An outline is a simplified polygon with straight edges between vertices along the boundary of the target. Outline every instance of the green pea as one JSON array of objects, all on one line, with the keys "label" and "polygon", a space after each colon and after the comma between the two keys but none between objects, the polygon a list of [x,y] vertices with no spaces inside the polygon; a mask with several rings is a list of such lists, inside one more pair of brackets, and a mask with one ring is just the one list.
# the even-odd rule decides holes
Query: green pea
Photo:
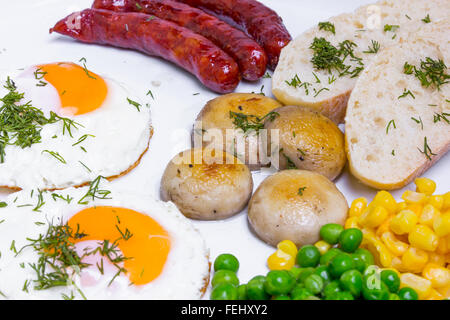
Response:
[{"label": "green pea", "polygon": [[360,255],[355,254],[351,254],[351,256],[353,260],[355,267],[355,269],[362,273],[363,273],[366,268],[367,267],[365,262],[361,257]]},{"label": "green pea", "polygon": [[401,301],[402,300],[418,300],[418,296],[417,292],[413,289],[409,287],[404,287],[398,291],[398,295]]},{"label": "green pea", "polygon": [[350,228],[343,231],[342,231],[339,237],[339,244],[341,249],[346,252],[351,253],[355,251],[358,248],[362,241],[363,237],[362,231],[356,228]]},{"label": "green pea", "polygon": [[278,296],[275,296],[271,299],[274,300],[291,300],[291,299],[289,295],[276,295]]},{"label": "green pea", "polygon": [[352,294],[350,292],[346,291],[341,291],[343,292],[336,292],[332,294],[331,295],[326,297],[326,300],[354,300],[354,298]]},{"label": "green pea", "polygon": [[290,294],[292,300],[304,300],[312,296],[314,294],[307,289],[301,286],[295,286],[292,290]]},{"label": "green pea", "polygon": [[385,284],[381,281],[380,280],[376,280],[374,281],[369,278],[374,276],[370,276],[368,277],[364,277],[363,279],[362,294],[365,300],[388,300],[390,295],[389,290]]},{"label": "green pea", "polygon": [[314,273],[318,275],[323,279],[324,283],[324,285],[328,284],[331,280],[331,275],[329,271],[327,266],[320,266],[315,269]]},{"label": "green pea", "polygon": [[343,253],[336,255],[330,262],[329,265],[329,271],[333,278],[339,278],[345,271],[349,270],[354,269],[354,263],[352,258],[350,255]]},{"label": "green pea", "polygon": [[325,254],[321,256],[320,261],[320,265],[328,265],[331,260],[337,255],[343,252],[339,249],[335,248],[330,248]]},{"label": "green pea", "polygon": [[316,247],[312,245],[305,245],[298,251],[296,259],[297,259],[297,262],[300,267],[316,267],[319,262],[321,255],[317,247]]},{"label": "green pea", "polygon": [[298,279],[299,276],[303,269],[302,268],[294,267],[290,269],[289,272],[291,272],[292,276],[296,279]]},{"label": "green pea", "polygon": [[325,287],[323,291],[323,296],[328,297],[328,296],[332,296],[334,293],[342,291],[339,281],[335,280],[333,281],[332,281],[328,284]]},{"label": "green pea", "polygon": [[238,297],[238,289],[233,284],[227,283],[219,283],[219,284],[215,286],[211,293],[211,300],[236,300]]},{"label": "green pea", "polygon": [[265,291],[264,286],[266,279],[264,276],[258,275],[260,276],[256,276],[250,280],[247,284],[247,298],[250,300],[266,300],[270,297],[269,296]]},{"label": "green pea", "polygon": [[324,281],[323,280],[319,275],[315,274],[312,274],[306,278],[304,282],[305,288],[307,289],[315,295],[320,293],[323,289],[324,285]]},{"label": "green pea", "polygon": [[296,283],[295,278],[291,274],[291,273],[285,270],[273,270],[268,272],[264,286],[266,292],[270,295],[278,295],[285,294],[289,293]]},{"label": "green pea", "polygon": [[353,297],[357,298],[361,295],[363,278],[361,274],[358,270],[354,269],[346,271],[341,275],[340,280],[340,284],[342,288],[343,289],[349,292],[353,295]]},{"label": "green pea", "polygon": [[238,286],[238,300],[247,300],[247,286],[246,284],[242,284]]},{"label": "green pea", "polygon": [[311,267],[307,268],[302,268],[302,270],[297,279],[297,282],[300,283],[304,283],[304,282],[307,277],[315,272],[315,269]]},{"label": "green pea", "polygon": [[399,289],[400,285],[400,279],[398,275],[395,271],[391,270],[382,270],[380,276],[381,281],[385,283],[391,293],[397,293]]},{"label": "green pea", "polygon": [[224,270],[229,270],[235,272],[237,272],[239,268],[239,262],[237,258],[234,255],[230,254],[220,254],[215,260],[214,265],[214,269],[215,271]]},{"label": "green pea", "polygon": [[366,268],[371,265],[374,265],[374,258],[370,251],[366,250],[368,249],[359,248],[355,250],[354,254],[359,256],[365,263],[366,264]]},{"label": "green pea", "polygon": [[325,241],[328,243],[333,245],[338,243],[340,234],[344,229],[342,225],[331,223],[330,223],[321,227],[320,232],[320,237]]},{"label": "green pea", "polygon": [[222,283],[229,283],[236,286],[236,288],[239,284],[239,280],[235,273],[233,271],[227,270],[220,270],[216,272],[215,273],[212,280],[212,287],[214,287],[219,284]]},{"label": "green pea", "polygon": [[389,300],[400,300],[400,298],[397,294],[393,293],[392,292],[389,296]]}]

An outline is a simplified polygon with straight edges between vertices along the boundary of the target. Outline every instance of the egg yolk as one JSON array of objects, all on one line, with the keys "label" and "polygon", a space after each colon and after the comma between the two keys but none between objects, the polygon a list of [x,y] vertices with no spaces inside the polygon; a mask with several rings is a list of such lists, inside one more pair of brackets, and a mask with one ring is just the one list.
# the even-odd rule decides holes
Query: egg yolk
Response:
[{"label": "egg yolk", "polygon": [[59,95],[61,103],[61,108],[74,115],[82,115],[93,111],[101,107],[107,95],[107,86],[105,81],[100,76],[89,71],[85,68],[73,63],[65,63],[58,63],[39,65],[37,67],[38,72],[43,75],[43,78],[55,88]]},{"label": "egg yolk", "polygon": [[127,270],[127,274],[131,282],[136,285],[141,285],[146,284],[157,278],[161,274],[168,256],[171,246],[171,241],[167,231],[153,219],[147,215],[129,209],[114,207],[100,206],[86,209],[79,212],[69,219],[68,224],[74,231],[78,229],[87,235],[80,239],[74,239],[75,243],[91,240],[103,241],[107,240],[111,243],[118,239],[117,244],[123,255],[126,259],[123,267]]}]

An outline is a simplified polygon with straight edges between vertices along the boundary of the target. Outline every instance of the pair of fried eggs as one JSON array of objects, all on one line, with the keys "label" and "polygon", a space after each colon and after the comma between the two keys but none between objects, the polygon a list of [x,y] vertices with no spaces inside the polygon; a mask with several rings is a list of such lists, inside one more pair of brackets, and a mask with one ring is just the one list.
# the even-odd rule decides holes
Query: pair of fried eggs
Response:
[{"label": "pair of fried eggs", "polygon": [[87,69],[85,64],[81,66],[73,63],[52,63],[32,67],[21,71],[5,74],[1,78],[0,98],[8,95],[8,89],[4,87],[8,80],[15,85],[17,92],[24,95],[19,104],[30,102],[31,106],[41,110],[46,118],[49,118],[52,112],[61,117],[68,119],[73,122],[59,121],[38,126],[40,131],[40,142],[24,147],[13,144],[6,145],[3,160],[0,164],[0,186],[16,189],[30,188],[49,189],[57,189],[83,185],[100,175],[106,177],[116,177],[126,172],[136,164],[147,149],[151,135],[151,122],[150,109],[137,99],[121,84],[113,80],[94,73]]},{"label": "pair of fried eggs", "polygon": [[[71,63],[54,63],[36,66],[2,77],[3,83],[13,83],[17,92],[25,94],[19,104],[29,103],[34,107],[41,109],[47,118],[53,113],[76,122],[76,127],[68,128],[62,121],[43,125],[40,131],[41,141],[24,148],[14,145],[7,145],[4,151],[5,157],[0,166],[0,186],[24,190],[10,195],[4,208],[0,208],[0,298],[17,299],[56,299],[60,298],[93,299],[195,299],[201,297],[209,280],[209,263],[207,249],[200,234],[173,204],[160,202],[149,197],[132,195],[116,191],[101,199],[95,193],[103,177],[115,177],[133,167],[147,149],[151,134],[150,110],[133,97],[124,86],[113,80],[94,73],[82,66]],[[30,240],[45,237],[51,228],[59,225],[82,230],[86,237],[71,239],[79,255],[88,266],[79,270],[74,266],[68,283],[46,289],[39,288],[39,276],[34,268],[39,265],[39,257],[47,252],[32,246]],[[127,258],[115,264],[99,252],[88,256],[82,254],[88,251],[92,252],[106,243],[117,245],[117,254]],[[0,96],[4,97],[9,91],[2,86]],[[91,183],[87,187],[75,189],[70,187]],[[87,203],[82,197],[90,192],[95,192],[89,195]],[[61,191],[48,190],[69,188]],[[46,264],[47,271],[53,268]]]},{"label": "pair of fried eggs", "polygon": [[[72,188],[54,192],[22,191],[9,195],[5,207],[0,209],[0,279],[0,298],[13,299],[68,299],[198,299],[202,297],[209,280],[209,254],[201,235],[172,203],[159,201],[145,195],[131,194],[122,191],[108,182],[102,180],[97,190],[108,190],[106,197],[91,198],[92,187]],[[62,269],[71,276],[62,285],[44,289],[40,288],[41,280],[55,270],[50,264],[46,264],[46,270],[41,269],[40,276],[36,271],[36,266],[42,266],[38,258],[44,254],[50,256],[56,251],[55,247],[41,250],[39,239],[48,243],[55,240],[59,245],[55,232],[48,233],[51,228],[57,226],[70,227],[70,240],[86,267],[81,267],[77,264]],[[112,260],[108,258],[105,250],[96,250],[104,247],[107,240],[110,249],[115,242],[116,253],[110,253]],[[113,259],[118,256],[124,258],[115,263]],[[61,268],[61,263],[57,260],[56,264]],[[84,256],[86,252],[95,253]]]}]

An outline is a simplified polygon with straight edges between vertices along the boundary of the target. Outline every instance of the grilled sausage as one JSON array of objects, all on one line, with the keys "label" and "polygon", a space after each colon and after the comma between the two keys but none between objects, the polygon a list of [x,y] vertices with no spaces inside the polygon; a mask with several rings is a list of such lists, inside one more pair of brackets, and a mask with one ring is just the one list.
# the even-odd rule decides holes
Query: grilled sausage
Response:
[{"label": "grilled sausage", "polygon": [[229,55],[206,38],[176,24],[144,13],[122,13],[96,9],[87,9],[72,14],[58,22],[50,31],[59,33],[87,43],[105,44],[123,48],[134,49],[150,55],[161,57],[174,63],[195,75],[205,86],[219,93],[227,93],[233,91],[239,83],[240,77],[238,65]]},{"label": "grilled sausage", "polygon": [[251,81],[255,81],[259,79],[264,75],[267,64],[267,55],[260,45],[241,31],[233,27],[219,19],[200,10],[178,2],[169,0],[95,0],[92,7],[98,9],[104,9],[119,12],[140,12],[154,15],[158,17],[175,23],[181,26],[189,29],[205,37],[213,42],[230,55],[238,64],[244,79]]},{"label": "grilled sausage", "polygon": [[288,44],[292,38],[277,13],[256,0],[176,0],[204,10],[217,16],[227,22],[240,28],[255,39],[265,50],[269,60],[268,64],[271,69],[275,68],[278,62],[279,56],[282,48]]}]

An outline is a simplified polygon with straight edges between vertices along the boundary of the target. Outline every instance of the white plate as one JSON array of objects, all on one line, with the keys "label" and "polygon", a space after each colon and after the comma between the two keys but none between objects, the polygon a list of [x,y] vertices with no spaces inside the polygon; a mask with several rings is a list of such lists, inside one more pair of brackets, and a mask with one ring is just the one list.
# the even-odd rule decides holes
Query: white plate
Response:
[{"label": "white plate", "polygon": [[[149,100],[152,110],[155,133],[151,142],[149,150],[138,167],[125,176],[113,182],[132,192],[151,193],[159,197],[160,180],[166,165],[174,155],[190,147],[189,132],[196,116],[206,102],[218,95],[203,88],[194,77],[165,61],[133,51],[80,43],[56,34],[49,35],[48,31],[58,20],[75,11],[90,7],[92,0],[24,0],[20,1],[2,1],[0,13],[0,69],[7,70],[48,62],[68,61],[77,62],[84,56],[87,60],[87,66],[94,72],[107,75],[125,83],[138,94],[144,95],[151,89],[156,100]],[[245,210],[239,214],[225,221],[211,222],[194,222],[204,236],[211,250],[211,259],[224,252],[236,254],[241,264],[239,275],[242,282],[246,282],[253,276],[267,273],[266,259],[273,252],[273,248],[263,243],[250,231]],[[361,5],[373,2],[369,0],[318,0],[305,2],[296,0],[261,0],[280,14],[293,38],[320,21],[325,21],[328,17],[353,10]],[[361,184],[346,171],[336,181],[337,186],[344,194],[350,204],[353,199],[362,196],[372,199],[376,191]],[[437,181],[437,191],[442,193],[450,190],[450,155],[446,155],[423,175]],[[240,83],[237,92],[259,92],[264,85],[263,92],[271,97],[271,86],[270,79],[264,79],[255,83]],[[264,178],[263,173],[254,173],[255,189]],[[7,190],[0,190],[0,200],[6,196]],[[394,194],[398,200],[403,190],[396,190]],[[404,189],[414,189],[411,185]]]}]

